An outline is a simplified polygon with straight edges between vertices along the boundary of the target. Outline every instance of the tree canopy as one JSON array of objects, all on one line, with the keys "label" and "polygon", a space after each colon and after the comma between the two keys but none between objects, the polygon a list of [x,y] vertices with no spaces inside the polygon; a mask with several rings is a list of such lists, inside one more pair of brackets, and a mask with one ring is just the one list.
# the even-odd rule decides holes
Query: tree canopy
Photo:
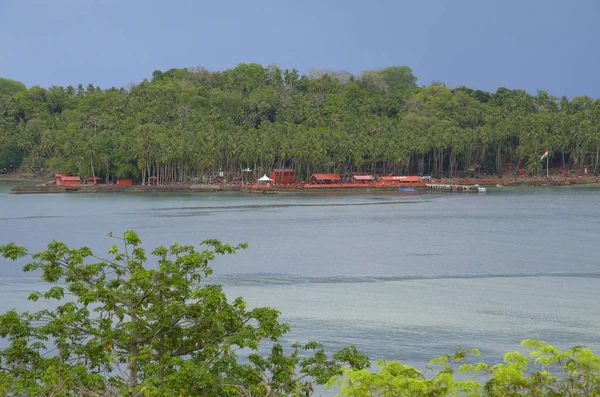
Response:
[{"label": "tree canopy", "polygon": [[[91,84],[63,87],[0,88],[0,147],[12,142],[10,151],[19,151],[23,169],[33,172],[59,172],[91,177],[93,167],[96,175],[135,178],[145,182],[152,175],[162,183],[179,183],[201,178],[208,180],[220,171],[238,171],[249,168],[259,173],[282,167],[292,168],[301,179],[315,172],[337,172],[343,175],[360,170],[382,175],[391,173],[451,176],[476,170],[500,174],[509,168],[527,168],[532,174],[541,171],[540,154],[549,148],[551,165],[567,169],[579,169],[586,165],[598,172],[600,149],[600,101],[589,97],[559,98],[541,90],[534,96],[522,90],[500,87],[494,93],[464,87],[449,88],[438,82],[419,87],[410,67],[398,66],[366,71],[356,76],[344,71],[311,70],[309,75],[301,75],[296,69],[282,70],[275,65],[241,64],[232,69],[213,73],[202,68],[155,70],[151,79],[130,87],[102,89]],[[15,82],[0,79],[0,87],[13,87]]]},{"label": "tree canopy", "polygon": [[454,354],[445,354],[430,361],[425,372],[397,361],[379,361],[377,365],[379,369],[376,373],[365,369],[348,369],[343,376],[331,379],[328,386],[341,388],[341,396],[354,397],[419,397],[423,396],[450,397],[522,397],[527,396],[542,397],[585,396],[589,397],[600,396],[600,357],[594,355],[590,349],[578,346],[568,350],[562,351],[542,341],[532,340],[524,340],[521,345],[530,351],[529,356],[518,352],[505,353],[503,363],[491,365],[484,362],[474,364],[464,363],[471,356],[477,356],[481,353],[477,349],[467,350],[458,348]]},{"label": "tree canopy", "polygon": [[42,280],[50,285],[48,290],[29,294],[30,301],[46,300],[52,302],[51,308],[33,312],[12,310],[0,315],[0,394],[4,396],[197,396],[307,396],[313,389],[312,382],[321,384],[342,373],[344,363],[356,368],[365,368],[370,362],[351,346],[329,358],[319,343],[311,341],[285,348],[276,341],[289,330],[289,326],[279,321],[279,311],[261,306],[249,309],[241,297],[229,302],[220,285],[210,283],[207,278],[213,272],[208,263],[217,255],[234,253],[247,245],[230,246],[213,239],[203,242],[205,249],[198,251],[192,246],[173,245],[154,248],[151,261],[134,231],[127,231],[121,238],[121,247],[113,245],[107,258],[97,257],[88,247],[70,248],[63,243],[52,240],[45,251],[30,255],[27,250],[12,243],[0,247],[0,256],[14,260],[31,257],[23,271],[39,273]]},{"label": "tree canopy", "polygon": [[480,351],[457,348],[455,354],[445,354],[432,360],[424,371],[397,361],[378,361],[376,371],[369,370],[369,360],[351,345],[328,358],[322,345],[313,341],[284,347],[278,341],[290,328],[279,320],[279,311],[266,307],[248,308],[241,296],[230,302],[219,284],[210,284],[208,278],[212,272],[209,263],[216,255],[231,254],[247,245],[230,246],[215,240],[203,241],[203,249],[175,244],[154,248],[149,258],[137,234],[128,230],[119,238],[120,244],[112,245],[106,258],[97,257],[88,247],[70,248],[58,241],[52,241],[44,251],[33,254],[13,243],[0,246],[0,257],[11,260],[30,259],[22,270],[37,273],[49,287],[46,291],[34,291],[28,296],[30,301],[46,301],[44,310],[19,312],[14,309],[0,315],[0,394],[4,396],[91,397],[213,396],[280,397],[286,396],[305,397],[313,394],[315,384],[325,384],[347,397],[448,396],[493,397],[508,396],[600,396],[600,358],[587,348],[579,346],[563,351],[542,341],[526,340],[521,343],[530,353],[508,352],[502,363],[490,364],[474,360]]},{"label": "tree canopy", "polygon": [[19,91],[26,90],[26,86],[22,83],[17,81],[3,78],[0,78],[0,98],[5,97],[10,97],[15,93]]}]

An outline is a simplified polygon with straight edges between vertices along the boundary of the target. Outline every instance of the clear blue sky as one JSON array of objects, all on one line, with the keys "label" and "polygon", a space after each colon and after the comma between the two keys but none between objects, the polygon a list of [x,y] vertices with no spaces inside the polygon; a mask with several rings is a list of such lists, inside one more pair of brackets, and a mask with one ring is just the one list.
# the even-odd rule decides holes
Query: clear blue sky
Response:
[{"label": "clear blue sky", "polygon": [[241,63],[277,64],[283,68],[296,68],[304,73],[310,68],[344,70],[357,74],[363,70],[395,65],[409,65],[423,85],[437,79],[451,86],[466,85],[474,88],[495,91],[497,87],[521,88],[533,93],[539,88],[558,96],[590,95],[595,98],[600,97],[600,0],[294,0],[169,0],[0,0],[0,76],[42,86],[92,83],[105,88],[136,83],[151,76],[153,70],[177,67],[203,66],[210,70],[225,70]]}]

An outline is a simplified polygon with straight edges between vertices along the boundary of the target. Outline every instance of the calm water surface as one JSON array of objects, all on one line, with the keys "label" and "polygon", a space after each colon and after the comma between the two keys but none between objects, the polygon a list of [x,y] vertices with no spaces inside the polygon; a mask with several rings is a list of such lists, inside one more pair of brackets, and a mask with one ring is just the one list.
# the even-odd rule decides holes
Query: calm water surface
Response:
[{"label": "calm water surface", "polygon": [[[113,242],[105,235],[135,229],[148,247],[175,242],[193,244],[212,237],[230,243],[248,241],[248,250],[215,261],[215,278],[231,296],[244,296],[250,304],[278,307],[294,330],[284,342],[319,340],[333,349],[353,344],[373,358],[397,359],[421,367],[430,359],[459,347],[479,347],[485,360],[500,360],[504,352],[518,349],[519,341],[528,338],[543,339],[560,347],[586,345],[600,352],[600,188],[488,189],[487,195],[468,194],[407,196],[394,193],[363,194],[335,193],[259,195],[230,194],[8,195],[10,184],[0,184],[0,244],[14,241],[35,251],[43,248],[52,238],[105,251]],[[34,280],[25,278],[15,264],[4,263],[0,266],[1,312],[11,308],[26,309],[23,299],[35,285]]]}]

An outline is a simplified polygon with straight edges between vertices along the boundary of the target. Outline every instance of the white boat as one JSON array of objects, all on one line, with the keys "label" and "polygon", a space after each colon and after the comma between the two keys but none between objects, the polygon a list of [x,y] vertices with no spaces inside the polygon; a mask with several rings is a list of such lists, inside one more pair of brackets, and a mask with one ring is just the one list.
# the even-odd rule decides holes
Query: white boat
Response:
[{"label": "white boat", "polygon": [[486,188],[479,185],[480,184],[476,184],[474,185],[477,190],[478,193],[486,193]]}]

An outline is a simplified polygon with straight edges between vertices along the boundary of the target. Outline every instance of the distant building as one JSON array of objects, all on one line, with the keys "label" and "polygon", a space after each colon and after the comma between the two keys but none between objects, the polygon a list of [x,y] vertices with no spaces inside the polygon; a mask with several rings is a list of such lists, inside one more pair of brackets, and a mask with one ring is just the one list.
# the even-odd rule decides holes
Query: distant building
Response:
[{"label": "distant building", "polygon": [[88,185],[94,185],[99,184],[101,183],[103,179],[101,177],[95,176],[91,176],[93,177],[88,177],[87,180],[86,179]]},{"label": "distant building", "polygon": [[59,185],[62,184],[62,177],[66,177],[66,174],[55,174],[55,185]]},{"label": "distant building", "polygon": [[380,184],[389,185],[397,184],[414,183],[422,182],[424,180],[419,176],[383,176],[385,177],[381,177],[378,181]]},{"label": "distant building", "polygon": [[129,186],[133,185],[133,183],[132,179],[118,179],[116,183],[117,185],[124,186]]},{"label": "distant building", "polygon": [[79,176],[67,176],[63,174],[56,174],[55,177],[55,182],[57,186],[67,186],[78,185],[82,182]]},{"label": "distant building", "polygon": [[275,185],[290,185],[294,183],[294,169],[274,169],[270,174],[270,179],[274,181],[272,183]]},{"label": "distant building", "polygon": [[328,184],[337,183],[341,182],[341,177],[337,174],[313,174],[310,179],[311,183],[324,184]]},{"label": "distant building", "polygon": [[360,174],[362,175],[354,175],[352,178],[352,182],[355,183],[370,183],[375,181],[375,178],[371,175],[366,174],[368,175]]}]

